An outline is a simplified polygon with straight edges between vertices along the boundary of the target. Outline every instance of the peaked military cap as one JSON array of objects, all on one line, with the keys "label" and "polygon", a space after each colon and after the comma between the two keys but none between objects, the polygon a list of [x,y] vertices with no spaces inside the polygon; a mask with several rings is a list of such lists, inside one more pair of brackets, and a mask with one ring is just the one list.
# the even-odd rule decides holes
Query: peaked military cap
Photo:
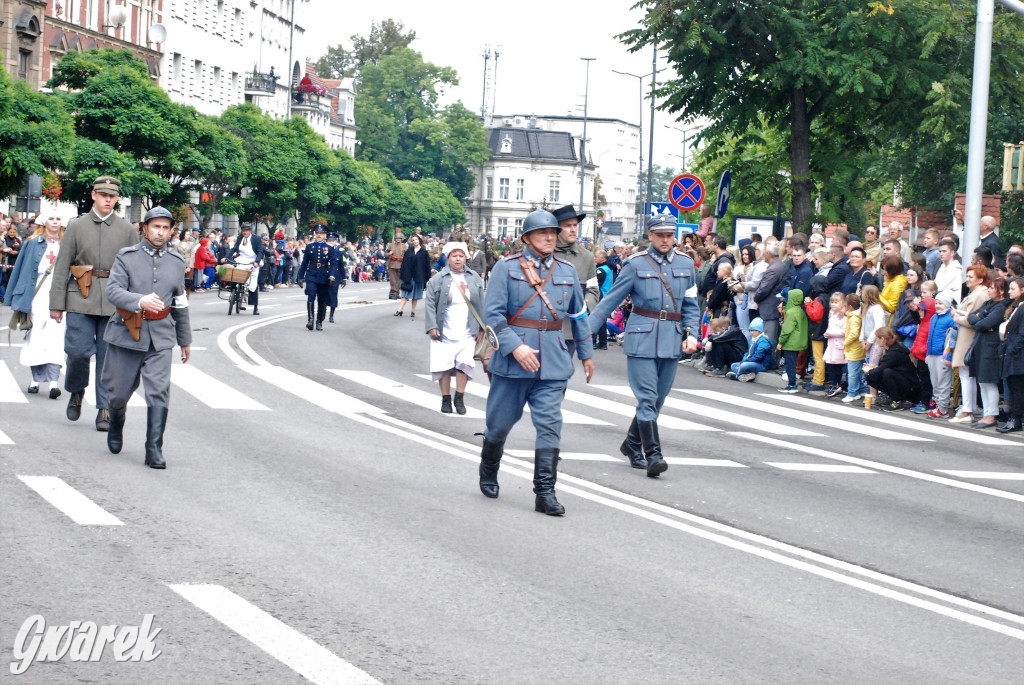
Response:
[{"label": "peaked military cap", "polygon": [[120,191],[121,181],[111,176],[100,176],[94,181],[93,190],[97,192],[119,195]]}]

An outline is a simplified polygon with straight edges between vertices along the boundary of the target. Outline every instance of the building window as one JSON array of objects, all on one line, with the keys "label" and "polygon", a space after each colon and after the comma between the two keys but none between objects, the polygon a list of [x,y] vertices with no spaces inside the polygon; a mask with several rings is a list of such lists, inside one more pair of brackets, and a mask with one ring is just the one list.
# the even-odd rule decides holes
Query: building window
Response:
[{"label": "building window", "polygon": [[31,60],[31,51],[20,50],[18,57],[18,78],[25,79],[27,80],[29,67]]},{"label": "building window", "polygon": [[523,223],[523,219],[515,219],[515,236],[518,237],[522,231]]},{"label": "building window", "polygon": [[484,217],[484,232],[486,235],[490,235],[491,227],[491,217]]},{"label": "building window", "polygon": [[508,232],[508,218],[498,218],[497,221],[497,231],[499,237],[506,237]]},{"label": "building window", "polygon": [[485,178],[485,199],[493,199],[493,177],[489,176]]},{"label": "building window", "polygon": [[172,82],[176,87],[180,88],[182,75],[182,56],[178,53],[174,53],[172,59]]},{"label": "building window", "polygon": [[499,199],[507,200],[509,199],[509,195],[510,179],[506,178],[499,178]]},{"label": "building window", "polygon": [[517,179],[516,200],[525,200],[525,179]]},{"label": "building window", "polygon": [[560,180],[549,180],[549,193],[548,200],[551,202],[558,202],[560,193]]}]

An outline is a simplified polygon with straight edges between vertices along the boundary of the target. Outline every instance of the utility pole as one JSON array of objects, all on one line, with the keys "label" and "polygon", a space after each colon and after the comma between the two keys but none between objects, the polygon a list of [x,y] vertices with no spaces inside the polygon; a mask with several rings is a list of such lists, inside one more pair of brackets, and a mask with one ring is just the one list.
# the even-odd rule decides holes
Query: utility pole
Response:
[{"label": "utility pole", "polygon": [[496,96],[497,86],[498,64],[498,60],[502,46],[500,45],[494,49],[493,54],[494,63],[493,64],[493,81],[491,91],[491,115],[493,116],[496,110]]},{"label": "utility pole", "polygon": [[638,75],[628,72],[624,72],[616,70],[612,70],[613,73],[634,77],[638,79],[639,96],[639,114],[638,118],[639,138],[638,146],[639,154],[639,164],[637,174],[637,189],[636,202],[640,209],[637,213],[636,222],[635,233],[639,234],[642,226],[645,213],[643,205],[643,181],[644,165],[642,131],[643,133],[643,120],[644,108],[642,79],[652,75],[653,74]]},{"label": "utility pole", "polygon": [[486,118],[486,108],[488,85],[488,79],[489,71],[488,67],[491,54],[490,47],[486,45],[483,56],[484,62],[483,85],[482,103],[481,105],[480,114],[485,126],[487,125]]},{"label": "utility pole", "polygon": [[650,205],[652,198],[653,171],[652,167],[653,153],[653,134],[655,126],[655,97],[657,66],[657,45],[653,45],[652,70],[651,95],[650,110],[649,147],[646,198],[645,210]]},{"label": "utility pole", "polygon": [[583,213],[584,207],[585,173],[586,156],[585,151],[587,127],[588,109],[589,81],[589,70],[590,62],[597,58],[579,58],[586,62],[585,96],[584,107],[583,132],[580,143],[580,205],[579,212]]}]

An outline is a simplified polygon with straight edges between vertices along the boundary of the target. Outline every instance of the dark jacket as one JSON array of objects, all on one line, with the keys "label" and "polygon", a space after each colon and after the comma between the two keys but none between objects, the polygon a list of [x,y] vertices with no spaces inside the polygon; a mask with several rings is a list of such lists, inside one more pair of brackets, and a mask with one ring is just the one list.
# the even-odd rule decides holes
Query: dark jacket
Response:
[{"label": "dark jacket", "polygon": [[988,301],[978,310],[968,315],[968,321],[976,332],[968,363],[971,377],[976,379],[978,383],[999,383],[1002,372],[1002,361],[998,328],[1004,317],[1009,301],[1005,300]]},{"label": "dark jacket", "polygon": [[[254,234],[250,236],[253,252],[254,250],[254,263],[258,263],[262,264],[266,256],[264,244],[262,238],[258,235]],[[233,259],[239,255],[240,251],[241,243],[243,239],[240,234],[236,239],[233,247],[228,254],[228,258]]]},{"label": "dark jacket", "polygon": [[431,271],[430,258],[428,252],[425,248],[420,248],[414,255],[411,247],[406,252],[401,265],[400,274],[400,278],[401,282],[410,284],[414,281],[424,286],[430,278]]},{"label": "dark jacket", "polygon": [[1017,310],[1011,317],[1006,327],[1005,348],[1002,364],[1002,376],[1019,375],[1024,375],[1024,307],[1018,305]]},{"label": "dark jacket", "polygon": [[713,317],[729,314],[729,305],[733,302],[731,293],[729,290],[727,281],[718,280],[710,297],[707,301],[707,307],[712,313]]},{"label": "dark jacket", "polygon": [[890,370],[896,374],[898,382],[905,390],[908,395],[916,394],[920,386],[915,363],[911,359],[910,352],[905,346],[898,343],[893,343],[881,359],[876,368],[869,373],[868,382],[875,387],[879,387],[873,384],[873,379],[882,378],[884,370]]},{"label": "dark jacket", "polygon": [[867,267],[863,267],[859,273],[854,273],[851,268],[847,265],[848,272],[841,285],[841,292],[848,294],[858,293],[858,290],[863,286],[875,284],[875,277]]},{"label": "dark jacket", "polygon": [[830,297],[833,293],[843,291],[843,285],[847,277],[851,275],[852,271],[847,258],[844,256],[842,260],[833,265],[827,276],[827,292]]},{"label": "dark jacket", "polygon": [[777,307],[782,301],[775,296],[780,294],[785,284],[783,280],[788,265],[783,259],[775,259],[768,266],[753,297],[753,301],[757,305],[759,317],[764,321],[773,320],[778,320],[782,317]]},{"label": "dark jacket", "polygon": [[718,276],[718,272],[719,266],[723,263],[728,263],[735,267],[735,259],[731,253],[727,251],[715,258],[710,267],[702,282],[700,292],[705,295],[710,292],[713,292],[719,281]]},{"label": "dark jacket", "polygon": [[798,266],[794,265],[792,271],[792,275],[789,282],[789,289],[799,289],[805,294],[809,294],[811,290],[810,282],[815,274],[815,268],[808,258],[803,263]]}]

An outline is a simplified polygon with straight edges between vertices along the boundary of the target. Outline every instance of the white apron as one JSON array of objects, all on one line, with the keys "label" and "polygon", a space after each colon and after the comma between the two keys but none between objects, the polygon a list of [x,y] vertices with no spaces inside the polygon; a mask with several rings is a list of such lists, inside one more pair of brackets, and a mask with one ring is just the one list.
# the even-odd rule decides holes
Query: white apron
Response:
[{"label": "white apron", "polygon": [[434,381],[454,369],[465,372],[471,379],[475,368],[474,354],[476,343],[469,331],[469,308],[465,300],[459,292],[458,288],[467,288],[464,274],[452,273],[451,286],[447,294],[448,302],[444,320],[441,330],[442,338],[430,341],[430,368]]},{"label": "white apron", "polygon": [[[50,318],[49,297],[52,272],[33,297],[31,308],[33,327],[28,333],[25,346],[22,348],[19,361],[24,366],[39,366],[45,364],[57,364],[63,366],[65,359],[64,349],[65,319],[60,324]],[[39,263],[37,285],[58,254],[60,246],[60,242],[49,242],[45,252]]]},{"label": "white apron", "polygon": [[251,240],[240,239],[239,248],[239,252],[236,258],[237,265],[250,267],[250,277],[247,283],[247,288],[249,292],[253,292],[257,290],[258,284],[259,269],[251,267],[255,259],[255,253],[252,247]]}]

